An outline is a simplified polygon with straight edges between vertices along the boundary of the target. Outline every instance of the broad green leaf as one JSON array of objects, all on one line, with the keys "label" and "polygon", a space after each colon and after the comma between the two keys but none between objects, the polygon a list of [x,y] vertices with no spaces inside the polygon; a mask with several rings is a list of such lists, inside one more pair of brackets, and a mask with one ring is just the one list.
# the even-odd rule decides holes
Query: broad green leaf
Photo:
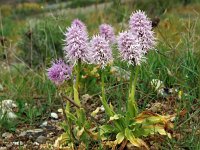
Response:
[{"label": "broad green leaf", "polygon": [[135,137],[132,132],[133,131],[130,131],[127,127],[125,130],[125,135],[126,137],[134,146],[139,147],[141,146],[140,143],[138,143],[137,139]]},{"label": "broad green leaf", "polygon": [[167,135],[170,139],[171,138],[171,134],[166,131],[163,125],[163,127],[161,126],[155,126],[155,132],[156,130],[159,134],[163,135]]},{"label": "broad green leaf", "polygon": [[143,126],[150,125],[163,125],[168,128],[172,128],[174,127],[172,123],[171,122],[172,119],[174,119],[175,115],[165,115],[167,116],[158,115],[158,114],[147,111],[145,111],[141,113],[135,118],[135,122],[137,123],[145,125]]},{"label": "broad green leaf", "polygon": [[100,128],[100,136],[104,134],[107,134],[114,133],[115,129],[116,128],[112,128],[114,127],[110,125],[102,125]]},{"label": "broad green leaf", "polygon": [[143,127],[145,131],[145,133],[150,135],[151,134],[159,133],[161,135],[166,135],[170,138],[171,138],[171,134],[166,131],[164,126],[160,125],[147,125],[149,126],[145,126]]},{"label": "broad green leaf", "polygon": [[162,118],[158,116],[148,116],[150,117],[146,118],[146,120],[152,123],[161,123],[162,122]]},{"label": "broad green leaf", "polygon": [[68,134],[67,133],[63,133],[62,135],[57,138],[54,144],[54,147],[59,148],[65,145],[67,145],[68,142],[70,142],[70,138]]},{"label": "broad green leaf", "polygon": [[137,147],[145,149],[144,148],[147,150],[149,150],[149,148],[145,142],[141,139],[139,138],[135,138],[135,137],[130,129],[126,128],[125,131],[125,135],[126,137],[131,143],[132,144]]},{"label": "broad green leaf", "polygon": [[116,144],[120,144],[124,139],[125,137],[123,132],[121,132],[116,135],[116,141],[115,139]]}]

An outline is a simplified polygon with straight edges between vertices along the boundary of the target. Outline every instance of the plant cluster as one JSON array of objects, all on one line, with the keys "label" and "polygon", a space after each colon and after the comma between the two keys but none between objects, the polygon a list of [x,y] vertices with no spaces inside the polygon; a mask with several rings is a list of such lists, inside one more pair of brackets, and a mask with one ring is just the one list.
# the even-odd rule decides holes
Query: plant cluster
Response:
[{"label": "plant cluster", "polygon": [[[150,20],[146,15],[145,12],[139,10],[133,13],[132,14],[129,21],[129,27],[126,31],[122,32],[115,38],[114,30],[110,25],[104,24],[100,26],[100,33],[91,37],[91,40],[88,36],[87,28],[84,23],[77,19],[72,22],[71,26],[67,28],[65,35],[65,40],[64,53],[67,64],[65,64],[63,60],[57,60],[52,63],[52,67],[48,68],[48,75],[49,79],[56,84],[60,93],[60,98],[68,100],[66,108],[64,111],[66,116],[66,124],[64,126],[66,132],[57,139],[55,145],[60,147],[65,146],[74,150],[78,143],[79,148],[84,147],[89,147],[92,142],[97,143],[100,141],[99,147],[104,148],[104,146],[115,148],[119,146],[123,149],[129,141],[134,146],[149,149],[148,145],[141,138],[154,134],[167,135],[170,139],[171,137],[169,130],[174,127],[170,120],[171,120],[173,116],[163,116],[147,111],[139,112],[137,103],[135,96],[136,88],[140,66],[146,61],[146,57],[150,50],[155,49],[156,39],[154,33],[152,30],[152,24]],[[112,46],[117,45],[121,59],[126,62],[129,67],[131,73],[129,89],[129,93],[126,104],[126,110],[122,113],[116,113],[113,106],[107,102],[105,91],[105,68],[110,65],[111,65],[114,60],[112,53]],[[98,121],[92,116],[99,111],[97,110],[90,115],[81,102],[79,94],[80,82],[80,73],[83,63],[90,65],[92,64],[97,65],[100,71],[102,95],[101,95],[100,99],[108,119],[102,124],[98,124]],[[71,79],[73,83],[73,100],[66,96],[65,84],[68,79]],[[76,106],[76,112],[73,113],[70,106]]]}]

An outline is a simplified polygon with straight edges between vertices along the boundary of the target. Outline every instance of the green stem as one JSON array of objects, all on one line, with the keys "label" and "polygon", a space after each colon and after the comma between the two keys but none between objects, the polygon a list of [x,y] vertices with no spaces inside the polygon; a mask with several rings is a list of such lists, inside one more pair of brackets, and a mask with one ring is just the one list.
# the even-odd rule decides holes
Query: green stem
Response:
[{"label": "green stem", "polygon": [[131,72],[129,84],[129,94],[131,92],[133,79],[134,73],[134,68],[131,64],[130,70],[131,68]]},{"label": "green stem", "polygon": [[[137,115],[138,111],[137,104],[135,98],[135,94],[137,81],[139,72],[139,66],[136,66],[134,69],[132,66],[131,71],[130,85],[129,89],[130,87],[129,93],[128,108],[128,112],[130,116],[131,117],[135,117]],[[134,71],[135,71],[135,75],[134,75]],[[134,76],[134,80],[133,78],[133,74]]]},{"label": "green stem", "polygon": [[81,65],[81,61],[79,58],[76,68],[76,78],[74,90],[74,99],[75,103],[79,105],[80,107],[81,105],[81,103],[79,97],[79,88],[80,74]]},{"label": "green stem", "polygon": [[102,69],[101,76],[101,80],[102,86],[101,84],[102,88],[102,97],[101,101],[103,105],[108,116],[110,117],[114,115],[114,113],[111,109],[107,103],[105,96],[105,89],[104,76],[104,72]]},{"label": "green stem", "polygon": [[86,120],[85,119],[85,114],[83,110],[82,109],[81,103],[79,97],[79,88],[80,76],[81,64],[81,60],[79,59],[76,66],[76,81],[74,87],[74,99],[75,105],[76,103],[79,108],[80,106],[80,109],[76,108],[76,112],[78,120],[78,124],[80,127],[84,125]]}]

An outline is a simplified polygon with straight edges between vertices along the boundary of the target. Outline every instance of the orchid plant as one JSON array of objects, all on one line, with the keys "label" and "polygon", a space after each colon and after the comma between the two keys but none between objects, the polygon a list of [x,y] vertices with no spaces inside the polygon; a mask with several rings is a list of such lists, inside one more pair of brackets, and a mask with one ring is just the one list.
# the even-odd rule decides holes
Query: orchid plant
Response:
[{"label": "orchid plant", "polygon": [[[80,142],[79,147],[87,145],[88,138],[94,141],[101,141],[101,145],[106,145],[114,149],[119,144],[122,150],[128,142],[137,147],[142,147],[146,149],[149,149],[147,144],[142,139],[142,137],[146,137],[153,134],[167,135],[170,139],[171,136],[168,130],[174,127],[170,120],[175,116],[162,116],[151,112],[145,111],[139,113],[137,102],[135,98],[137,82],[140,69],[140,65],[146,61],[146,56],[150,50],[153,50],[156,43],[156,38],[155,38],[150,19],[146,16],[145,12],[139,10],[133,13],[130,18],[128,30],[120,33],[115,39],[114,29],[109,24],[102,24],[99,28],[100,34],[93,36],[89,42],[87,29],[83,22],[77,19],[73,21],[71,27],[67,28],[64,51],[66,55],[66,60],[71,63],[75,71],[75,76],[72,78],[72,67],[67,66],[61,59],[53,63],[52,67],[48,69],[48,77],[57,85],[61,85],[66,79],[74,78],[74,87],[73,85],[74,100],[64,96],[70,104],[76,106],[76,114],[70,113],[70,106],[65,110],[67,119],[67,125],[71,126],[72,121],[75,125],[73,129],[69,128],[56,142],[58,146],[66,145],[73,150],[77,139]],[[122,114],[116,113],[112,105],[108,103],[106,99],[104,77],[105,79],[105,73],[104,71],[108,64],[112,63],[113,59],[111,46],[116,43],[117,44],[120,56],[122,60],[127,62],[131,73],[129,89],[129,94],[127,101],[126,111]],[[102,104],[109,119],[105,123],[100,125],[99,129],[97,124],[93,123],[93,120],[87,119],[87,111],[81,104],[79,97],[79,88],[81,65],[83,63],[98,65],[101,73],[101,84],[102,94],[100,98]],[[90,118],[95,120],[90,114]],[[99,110],[95,110],[96,113]]]}]

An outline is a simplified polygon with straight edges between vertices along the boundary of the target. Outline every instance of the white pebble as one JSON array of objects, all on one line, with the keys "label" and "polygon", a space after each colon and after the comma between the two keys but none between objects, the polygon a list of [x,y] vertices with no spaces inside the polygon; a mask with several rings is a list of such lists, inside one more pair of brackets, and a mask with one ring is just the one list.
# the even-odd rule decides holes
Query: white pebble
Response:
[{"label": "white pebble", "polygon": [[19,146],[19,145],[23,145],[23,142],[21,141],[16,141],[18,142],[13,142],[13,144]]},{"label": "white pebble", "polygon": [[46,127],[48,123],[49,122],[45,121],[39,126],[42,127]]},{"label": "white pebble", "polygon": [[56,119],[58,119],[58,115],[54,112],[51,113],[51,118]]}]

